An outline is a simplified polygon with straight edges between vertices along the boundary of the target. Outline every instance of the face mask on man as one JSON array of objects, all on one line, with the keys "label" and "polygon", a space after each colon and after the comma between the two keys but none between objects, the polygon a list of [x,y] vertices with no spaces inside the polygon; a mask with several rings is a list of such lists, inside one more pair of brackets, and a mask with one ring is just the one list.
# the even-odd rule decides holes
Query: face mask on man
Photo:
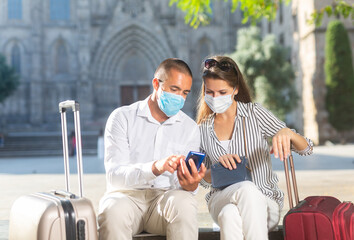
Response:
[{"label": "face mask on man", "polygon": [[204,100],[211,110],[216,113],[222,113],[226,111],[231,105],[234,100],[233,94],[235,90],[235,88],[233,92],[233,93],[229,95],[214,97],[210,96],[212,95],[205,94]]},{"label": "face mask on man", "polygon": [[162,92],[161,86],[158,91],[158,100],[157,100],[160,110],[165,113],[166,116],[170,117],[177,114],[179,111],[179,110],[183,108],[185,100],[182,96],[175,94],[163,91]]}]

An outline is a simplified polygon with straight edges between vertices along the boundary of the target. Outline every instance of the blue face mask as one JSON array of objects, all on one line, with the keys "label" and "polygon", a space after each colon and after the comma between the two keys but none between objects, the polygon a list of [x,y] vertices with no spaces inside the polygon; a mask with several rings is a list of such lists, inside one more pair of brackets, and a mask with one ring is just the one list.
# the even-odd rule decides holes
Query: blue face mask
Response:
[{"label": "blue face mask", "polygon": [[158,92],[160,92],[158,100],[158,105],[161,111],[165,113],[167,115],[166,116],[170,117],[177,114],[181,108],[183,108],[185,100],[182,96],[167,92],[161,90]]}]

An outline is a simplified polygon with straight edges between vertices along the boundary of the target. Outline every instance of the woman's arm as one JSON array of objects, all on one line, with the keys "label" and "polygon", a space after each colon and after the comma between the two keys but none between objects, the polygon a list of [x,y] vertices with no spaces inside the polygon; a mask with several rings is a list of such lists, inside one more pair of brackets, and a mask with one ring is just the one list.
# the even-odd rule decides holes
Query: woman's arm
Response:
[{"label": "woman's arm", "polygon": [[287,158],[290,154],[293,149],[301,155],[307,155],[312,153],[312,148],[313,144],[311,140],[305,138],[299,134],[297,134],[295,130],[292,130],[286,127],[285,123],[281,121],[276,117],[268,110],[264,108],[259,104],[255,104],[255,112],[260,127],[265,137],[272,137],[272,149],[270,153],[274,153],[274,155],[277,159],[278,157],[282,160]]},{"label": "woman's arm", "polygon": [[290,155],[291,151],[291,147],[292,147],[298,152],[304,152],[307,148],[311,148],[310,150],[312,150],[312,145],[306,140],[306,138],[288,128],[282,128],[275,134],[272,140],[272,147],[271,153],[273,153],[276,158],[280,157],[281,161],[285,159]]}]

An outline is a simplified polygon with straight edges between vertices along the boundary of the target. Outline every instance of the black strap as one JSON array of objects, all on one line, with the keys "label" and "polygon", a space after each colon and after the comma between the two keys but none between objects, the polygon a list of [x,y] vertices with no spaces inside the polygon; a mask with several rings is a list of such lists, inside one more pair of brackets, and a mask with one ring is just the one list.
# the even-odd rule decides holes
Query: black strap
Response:
[{"label": "black strap", "polygon": [[39,193],[53,199],[59,200],[63,209],[64,213],[65,228],[66,234],[66,240],[76,240],[76,221],[75,212],[72,204],[70,200],[59,196],[53,195],[49,193]]},{"label": "black strap", "polygon": [[61,199],[61,204],[64,211],[65,220],[66,238],[68,240],[75,240],[76,238],[76,225],[75,214],[74,209],[70,200],[65,199]]}]

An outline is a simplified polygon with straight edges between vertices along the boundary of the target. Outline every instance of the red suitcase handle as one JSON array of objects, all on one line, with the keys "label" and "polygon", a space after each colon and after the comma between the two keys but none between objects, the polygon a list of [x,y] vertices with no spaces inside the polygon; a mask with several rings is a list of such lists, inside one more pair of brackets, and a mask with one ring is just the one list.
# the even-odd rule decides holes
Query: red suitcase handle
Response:
[{"label": "red suitcase handle", "polygon": [[[299,198],[297,184],[296,180],[295,171],[294,165],[293,158],[292,154],[290,154],[289,158],[284,160],[284,165],[285,175],[287,187],[288,196],[289,200],[289,208],[291,209],[294,207],[292,195],[292,187],[295,197],[295,204],[296,206],[299,202]],[[291,188],[291,183],[289,175],[289,165],[290,165],[291,174],[292,178],[292,186]]]}]

